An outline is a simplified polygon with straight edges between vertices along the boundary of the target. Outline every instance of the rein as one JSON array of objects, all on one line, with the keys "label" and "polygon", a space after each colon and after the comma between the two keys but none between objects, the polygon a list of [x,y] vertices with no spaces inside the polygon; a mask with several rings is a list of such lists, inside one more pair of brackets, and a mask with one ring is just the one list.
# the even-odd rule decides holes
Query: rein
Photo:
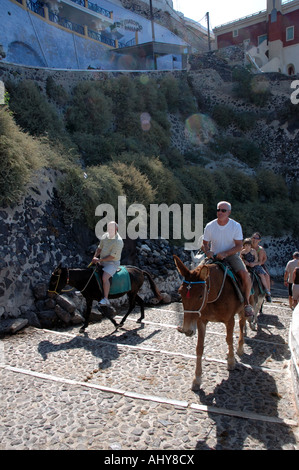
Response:
[{"label": "rein", "polygon": [[[54,290],[48,290],[49,293],[53,293],[57,295],[61,295],[57,292],[57,290],[60,280],[61,274],[57,274],[58,277]],[[80,291],[82,293],[87,287],[91,279],[95,272],[95,270],[94,269],[86,284]],[[61,289],[61,292],[71,292],[74,288],[73,286],[72,288],[67,290],[65,289]],[[69,270],[67,267],[67,279],[66,284],[69,285]]]},{"label": "rein", "polygon": [[[58,294],[57,290],[60,280],[61,274],[56,275],[58,276],[58,277],[54,290],[48,290],[49,293],[53,293],[57,295],[59,295],[59,292]],[[67,271],[67,281],[66,283],[68,286],[69,282],[69,269],[67,268],[66,267]],[[63,290],[60,291],[63,292]],[[66,292],[68,292],[67,290]]]}]

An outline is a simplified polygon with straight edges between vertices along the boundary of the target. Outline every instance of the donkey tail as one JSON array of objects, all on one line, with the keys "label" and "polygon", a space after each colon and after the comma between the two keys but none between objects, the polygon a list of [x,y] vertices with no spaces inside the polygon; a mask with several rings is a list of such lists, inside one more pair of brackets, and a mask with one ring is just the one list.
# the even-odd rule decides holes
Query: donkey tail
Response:
[{"label": "donkey tail", "polygon": [[153,279],[152,278],[151,274],[148,272],[143,270],[142,272],[146,275],[148,279],[152,290],[155,295],[159,301],[161,301],[163,297],[162,296]]}]

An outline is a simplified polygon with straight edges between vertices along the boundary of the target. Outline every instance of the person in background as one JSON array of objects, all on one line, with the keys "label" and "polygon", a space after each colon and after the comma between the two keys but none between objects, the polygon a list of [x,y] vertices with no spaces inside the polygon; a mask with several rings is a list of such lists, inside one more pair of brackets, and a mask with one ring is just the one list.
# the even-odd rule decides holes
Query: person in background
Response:
[{"label": "person in background", "polygon": [[293,308],[293,294],[292,290],[293,286],[293,273],[295,269],[295,268],[299,267],[299,251],[298,253],[297,251],[293,253],[293,259],[289,261],[288,262],[285,269],[284,278],[284,285],[288,287],[289,301],[289,305],[292,310]]},{"label": "person in background", "polygon": [[246,238],[243,243],[243,249],[241,252],[241,258],[243,259],[244,263],[247,267],[251,268],[253,272],[257,274],[260,278],[264,288],[266,296],[266,300],[271,303],[271,294],[268,288],[267,277],[266,279],[267,274],[264,268],[259,264],[258,257],[256,250],[252,247],[252,243],[251,238]]},{"label": "person in background", "polygon": [[258,258],[258,264],[263,268],[266,273],[266,277],[267,291],[270,292],[271,288],[271,281],[269,273],[266,264],[267,259],[267,255],[265,249],[260,245],[261,239],[261,235],[259,232],[255,232],[251,237],[252,245],[252,247],[256,250]]},{"label": "person in background", "polygon": [[299,296],[299,267],[295,267],[293,274],[293,278],[292,279],[293,283],[292,288],[293,308],[295,309],[296,305],[298,304]]}]

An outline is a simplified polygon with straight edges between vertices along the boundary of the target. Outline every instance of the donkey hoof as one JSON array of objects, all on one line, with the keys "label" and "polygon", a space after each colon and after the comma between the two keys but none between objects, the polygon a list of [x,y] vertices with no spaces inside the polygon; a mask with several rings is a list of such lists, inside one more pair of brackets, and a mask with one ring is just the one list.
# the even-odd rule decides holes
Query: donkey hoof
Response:
[{"label": "donkey hoof", "polygon": [[232,360],[228,360],[227,365],[227,370],[231,371],[235,369],[235,361],[234,359]]},{"label": "donkey hoof", "polygon": [[201,379],[195,379],[192,384],[191,390],[195,392],[200,390],[201,386]]}]

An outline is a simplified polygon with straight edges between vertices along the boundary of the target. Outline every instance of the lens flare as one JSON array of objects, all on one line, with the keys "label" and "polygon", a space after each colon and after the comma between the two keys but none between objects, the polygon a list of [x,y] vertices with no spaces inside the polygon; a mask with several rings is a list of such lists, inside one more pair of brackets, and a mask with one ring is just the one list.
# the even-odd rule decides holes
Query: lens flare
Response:
[{"label": "lens flare", "polygon": [[213,121],[209,116],[199,113],[191,115],[186,121],[185,124],[185,135],[187,139],[189,139],[192,144],[197,145],[201,145],[206,144],[212,139],[216,132],[216,127]]},{"label": "lens flare", "polygon": [[147,75],[143,74],[140,76],[140,82],[144,85],[146,85],[149,81],[149,77]]},{"label": "lens flare", "polygon": [[140,115],[140,117],[141,127],[143,131],[149,131],[151,127],[151,122],[150,124],[151,118],[151,116],[147,113],[145,112]]}]

